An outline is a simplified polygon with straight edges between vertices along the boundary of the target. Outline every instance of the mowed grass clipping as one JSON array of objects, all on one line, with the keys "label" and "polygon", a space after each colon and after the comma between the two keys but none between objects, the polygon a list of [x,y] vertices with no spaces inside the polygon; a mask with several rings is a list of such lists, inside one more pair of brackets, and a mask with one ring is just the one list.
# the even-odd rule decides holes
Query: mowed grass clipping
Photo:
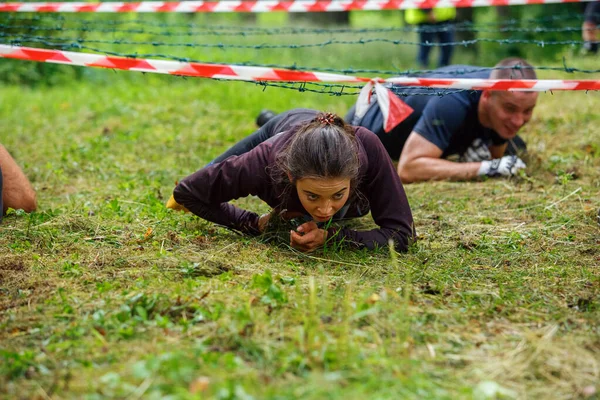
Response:
[{"label": "mowed grass clipping", "polygon": [[[405,186],[420,238],[407,254],[333,249],[304,254],[291,250],[283,239],[243,237],[196,218],[163,208],[177,180],[198,169],[254,129],[254,118],[262,108],[312,107],[344,114],[356,97],[305,93],[250,84],[99,71],[62,87],[1,87],[0,140],[16,158],[38,191],[39,211],[29,215],[11,210],[0,226],[0,396],[5,398],[254,399],[530,398],[546,399],[597,398],[600,387],[600,239],[597,215],[600,204],[600,138],[597,93],[563,92],[542,93],[533,120],[522,132],[530,148],[526,173],[514,179],[413,184]],[[263,213],[269,210],[260,200],[250,198],[237,200],[238,205]],[[571,65],[592,69],[598,60],[569,58]],[[361,230],[374,225],[368,216],[351,224]],[[543,72],[543,78],[595,78]],[[344,66],[347,49],[328,54]],[[413,48],[401,59],[412,63]],[[388,64],[376,64],[372,68],[393,68]]]}]

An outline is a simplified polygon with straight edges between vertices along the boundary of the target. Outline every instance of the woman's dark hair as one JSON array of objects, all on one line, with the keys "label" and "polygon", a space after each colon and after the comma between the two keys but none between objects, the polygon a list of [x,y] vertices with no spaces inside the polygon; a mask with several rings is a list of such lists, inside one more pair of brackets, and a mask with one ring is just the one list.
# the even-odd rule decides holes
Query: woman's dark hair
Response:
[{"label": "woman's dark hair", "polygon": [[311,121],[301,126],[287,145],[277,156],[277,167],[282,183],[294,183],[297,179],[308,178],[349,178],[351,183],[351,190],[355,190],[359,172],[358,146],[355,135],[354,128],[344,122],[342,118],[332,113],[320,113]]}]

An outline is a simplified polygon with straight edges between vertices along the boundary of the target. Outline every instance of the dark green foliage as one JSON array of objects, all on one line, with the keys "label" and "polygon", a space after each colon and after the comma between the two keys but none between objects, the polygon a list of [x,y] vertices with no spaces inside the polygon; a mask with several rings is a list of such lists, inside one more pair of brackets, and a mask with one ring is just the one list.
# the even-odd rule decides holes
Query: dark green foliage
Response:
[{"label": "dark green foliage", "polygon": [[[483,33],[477,34],[478,38],[490,38],[512,40],[535,41],[582,41],[580,28],[583,22],[583,13],[582,4],[575,3],[573,4],[550,4],[521,6],[487,7],[475,8],[475,23],[490,23],[499,30],[507,28],[521,28],[534,30],[527,32],[509,31],[505,32]],[[520,57],[529,60],[538,60],[542,63],[549,61],[560,61],[560,55],[572,46],[568,45],[560,46],[553,45],[547,46],[524,43],[510,43],[504,44],[480,42],[478,46],[478,57],[481,65],[493,65],[499,60],[506,57]],[[568,32],[562,31],[552,32],[546,30],[559,28],[570,27],[575,30]],[[579,48],[575,47],[575,52],[579,52]],[[540,31],[536,32],[537,27]]]},{"label": "dark green foliage", "polygon": [[[49,63],[27,62],[19,60],[1,59],[0,64],[0,82],[15,84],[35,85],[40,83],[49,85],[62,84],[78,79],[83,76],[85,70],[81,68]],[[49,39],[60,34],[61,19],[52,16],[44,18],[37,15],[18,13],[0,13],[0,20],[1,31],[0,43],[5,44],[43,48],[53,48],[39,44],[33,45],[14,39],[23,34],[37,34],[36,27],[53,27],[58,29],[43,32]]]}]

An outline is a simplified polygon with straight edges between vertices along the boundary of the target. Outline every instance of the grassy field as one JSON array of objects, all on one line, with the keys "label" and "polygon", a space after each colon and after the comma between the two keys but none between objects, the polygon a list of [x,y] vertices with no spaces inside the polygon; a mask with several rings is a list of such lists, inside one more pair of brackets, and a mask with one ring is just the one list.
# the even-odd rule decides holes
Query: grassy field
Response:
[{"label": "grassy field", "polygon": [[[189,215],[164,209],[175,182],[203,165],[254,129],[254,117],[263,108],[312,107],[344,114],[356,98],[259,87],[253,84],[151,76],[128,72],[97,71],[62,86],[0,86],[0,140],[18,160],[38,192],[39,211],[29,215],[11,210],[0,226],[0,398],[242,399],[289,398],[398,399],[597,398],[600,387],[600,237],[596,216],[600,205],[600,140],[599,93],[542,93],[533,120],[522,132],[530,147],[527,173],[517,179],[413,184],[406,187],[420,239],[407,254],[342,250],[300,254],[281,243],[240,236]],[[325,57],[280,53],[281,62],[330,66],[369,66],[348,48],[331,47]],[[389,57],[373,57],[371,69],[412,64],[414,47]],[[564,53],[571,67],[597,68],[598,60]],[[238,199],[237,204],[261,212],[269,211],[258,199]],[[598,76],[543,72],[542,78],[594,78]],[[389,47],[369,46],[369,54],[391,54]],[[358,229],[373,226],[369,216],[353,223]],[[470,61],[459,53],[457,62]]]}]

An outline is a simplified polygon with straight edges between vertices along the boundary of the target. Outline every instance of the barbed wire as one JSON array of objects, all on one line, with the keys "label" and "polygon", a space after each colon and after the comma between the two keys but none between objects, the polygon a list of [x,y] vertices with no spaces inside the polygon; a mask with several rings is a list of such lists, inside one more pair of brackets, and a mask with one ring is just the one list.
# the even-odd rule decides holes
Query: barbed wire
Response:
[{"label": "barbed wire", "polygon": [[[462,22],[444,26],[423,27],[411,26],[372,28],[263,28],[250,26],[202,25],[194,23],[176,24],[152,21],[142,19],[102,21],[79,18],[71,21],[61,15],[52,14],[41,17],[24,18],[11,16],[0,23],[0,38],[9,39],[7,44],[19,46],[23,43],[40,43],[46,46],[66,50],[87,50],[108,55],[135,58],[154,58],[187,62],[197,62],[222,66],[222,62],[205,61],[165,54],[126,53],[97,48],[86,44],[127,45],[142,45],[156,47],[208,48],[226,49],[296,49],[322,47],[334,45],[363,45],[376,42],[399,45],[452,46],[469,46],[481,42],[504,44],[533,44],[538,46],[561,45],[582,45],[582,40],[555,40],[498,38],[482,38],[444,43],[423,43],[399,39],[379,38],[370,38],[354,40],[343,40],[331,39],[320,43],[286,44],[261,43],[257,44],[195,43],[174,43],[152,40],[78,38],[31,35],[30,32],[79,32],[83,34],[103,34],[150,35],[166,37],[197,36],[250,37],[265,36],[301,35],[394,33],[441,32],[451,28],[457,31],[477,33],[519,33],[540,35],[546,33],[581,33],[581,26],[550,27],[552,22],[582,20],[582,14],[559,15],[522,20],[510,19],[481,24]],[[434,70],[381,70],[346,67],[342,68],[329,68],[292,65],[260,64],[249,62],[235,62],[235,65],[290,69],[301,71],[317,71],[350,74],[364,73],[376,75],[417,76],[438,72]],[[358,94],[363,85],[318,83],[314,82],[297,83],[275,82],[247,82],[265,88],[272,87],[337,96]],[[391,90],[399,96],[419,95],[430,96],[442,96],[462,90],[452,89],[402,87],[392,86]],[[568,66],[563,58],[563,67],[543,66],[522,67],[526,69],[586,73],[600,73],[600,69],[581,69]],[[471,73],[513,67],[468,67],[447,73],[459,76]],[[9,25],[7,21],[54,23],[54,26]],[[150,30],[146,27],[174,28],[179,27],[195,30],[189,31]],[[16,29],[27,30],[26,34],[7,32]],[[131,24],[144,24],[137,28],[121,28]],[[544,26],[516,26],[522,24],[530,25],[543,22]],[[79,24],[74,27],[67,24]]]},{"label": "barbed wire", "polygon": [[[262,81],[258,82],[242,81],[257,86],[262,86],[265,91],[268,87],[272,87],[295,90],[301,92],[306,92],[322,94],[327,94],[333,96],[356,96],[364,85],[340,84],[332,84],[309,82],[287,83],[283,82],[270,82]],[[385,85],[398,96],[405,97],[414,95],[440,97],[459,92],[474,92],[476,91],[465,89],[445,89],[426,87],[402,87],[390,85]],[[219,79],[214,79],[218,81],[224,81]]]},{"label": "barbed wire", "polygon": [[[533,44],[541,47],[557,45],[581,45],[585,42],[581,40],[549,40],[527,39],[510,39],[478,38],[467,40],[440,43],[436,42],[422,42],[397,39],[379,38],[348,40],[331,39],[320,43],[298,44],[263,44],[247,45],[243,44],[209,43],[172,43],[156,41],[136,41],[120,39],[107,40],[76,38],[67,38],[21,35],[0,32],[0,37],[14,37],[6,44],[19,45],[23,43],[40,43],[52,47],[61,46],[70,46],[66,48],[77,48],[79,44],[83,49],[85,43],[119,45],[147,45],[155,47],[205,48],[210,48],[226,50],[231,49],[250,49],[255,50],[278,49],[294,49],[321,48],[336,45],[365,45],[375,43],[381,43],[395,45],[408,45],[434,47],[455,46],[461,46],[465,47],[479,43],[494,43],[502,45],[514,44],[529,45]],[[51,41],[74,41],[70,45]]]},{"label": "barbed wire", "polygon": [[502,27],[498,29],[484,28],[454,24],[448,24],[441,26],[426,26],[420,27],[414,26],[379,28],[356,28],[334,29],[302,28],[274,28],[257,31],[242,30],[221,32],[214,30],[189,31],[185,32],[157,31],[149,31],[142,28],[136,29],[124,29],[106,28],[98,29],[87,26],[75,27],[15,25],[0,24],[0,29],[25,29],[29,31],[59,31],[92,33],[133,34],[141,34],[170,37],[189,36],[237,36],[241,37],[260,36],[270,36],[322,34],[338,34],[342,33],[353,34],[392,33],[416,33],[423,32],[432,33],[445,32],[451,29],[455,31],[474,33],[533,33],[537,34],[550,33],[581,32],[581,26],[551,27]]},{"label": "barbed wire", "polygon": [[[387,75],[396,76],[419,76],[439,72],[431,69],[386,70],[367,69],[347,67],[345,68],[334,68],[315,66],[299,66],[295,63],[291,65],[273,64],[263,64],[251,62],[236,62],[235,65],[287,69],[295,71],[316,71],[347,74],[352,75],[360,73],[364,73],[383,76]],[[151,58],[176,61],[181,62],[192,62],[216,65],[222,65],[222,62],[217,62],[201,60],[188,57],[182,57],[164,54],[150,53],[125,53],[105,50],[83,45],[78,43],[71,43],[69,44],[60,44],[61,50],[84,49],[107,55],[131,58]],[[600,69],[584,69],[568,66],[566,61],[563,57],[563,67],[547,66],[520,66],[521,69],[526,69],[552,71],[558,71],[570,73],[578,73],[593,74],[600,73]],[[514,69],[514,67],[480,67],[465,66],[453,71],[447,71],[448,74],[459,75],[457,76],[485,71],[508,69]],[[2,44],[19,45],[14,43],[4,43]]]}]

